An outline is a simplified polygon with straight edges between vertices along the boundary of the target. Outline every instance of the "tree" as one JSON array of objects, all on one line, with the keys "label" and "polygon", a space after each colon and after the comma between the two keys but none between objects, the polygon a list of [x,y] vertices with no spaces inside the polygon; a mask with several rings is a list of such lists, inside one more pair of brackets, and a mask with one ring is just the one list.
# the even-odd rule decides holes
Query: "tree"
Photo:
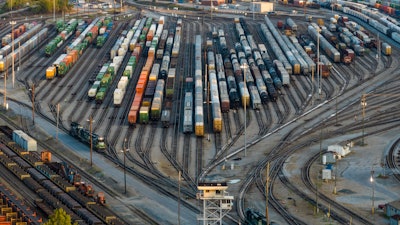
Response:
[{"label": "tree", "polygon": [[68,12],[72,10],[73,9],[73,5],[68,2],[70,1],[66,0],[6,0],[6,4],[4,6],[6,11],[7,10],[16,10],[25,7],[29,6],[32,10],[33,12],[38,13],[48,13],[53,12],[54,8],[54,2],[56,5],[56,12]]},{"label": "tree", "polygon": [[64,209],[60,208],[59,209],[55,209],[53,214],[51,215],[50,216],[48,221],[42,224],[42,225],[78,225],[77,221],[73,224],[72,224],[71,220],[71,216],[66,213]]}]

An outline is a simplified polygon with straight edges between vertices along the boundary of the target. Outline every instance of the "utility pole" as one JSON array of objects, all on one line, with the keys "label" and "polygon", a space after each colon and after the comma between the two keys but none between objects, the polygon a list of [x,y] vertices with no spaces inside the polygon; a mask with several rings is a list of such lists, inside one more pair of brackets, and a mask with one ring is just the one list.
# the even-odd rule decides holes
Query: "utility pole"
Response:
[{"label": "utility pole", "polygon": [[374,170],[372,166],[370,181],[372,186],[372,205],[371,212],[373,216],[374,214]]},{"label": "utility pole", "polygon": [[[311,103],[313,107],[314,104],[314,71],[312,68],[311,75],[312,73],[311,82]],[[318,69],[318,64],[317,67]]]},{"label": "utility pole", "polygon": [[[244,106],[244,157],[248,156],[247,155],[247,129],[246,131],[247,123],[247,99],[243,97],[242,102]],[[247,92],[246,76],[247,74],[248,65],[246,64],[245,63],[242,67],[243,71],[244,92],[244,96],[246,96]]]},{"label": "utility pole", "polygon": [[127,140],[125,137],[124,142],[123,151],[124,157],[123,161],[124,165],[124,194],[128,193],[127,192],[126,177],[126,152],[130,150],[128,148],[127,150],[126,142],[127,144]]},{"label": "utility pole", "polygon": [[[19,64],[17,68],[17,70],[18,72],[21,66],[21,54],[17,54],[19,55],[19,58],[18,62]],[[20,49],[20,42],[18,42],[19,47]]]},{"label": "utility pole", "polygon": [[56,21],[55,14],[55,7],[56,9],[55,4],[55,0],[53,0],[53,17],[54,23]]},{"label": "utility pole", "polygon": [[338,156],[336,152],[334,155],[335,160],[336,158],[335,167],[335,176],[334,185],[333,194],[335,194],[336,196],[337,192],[337,179],[338,165],[339,161],[338,163]]},{"label": "utility pole", "polygon": [[318,85],[318,92],[320,96],[321,94],[321,89],[320,84],[321,86],[320,79],[321,81],[320,66],[320,46],[318,45],[320,45],[319,41],[320,42],[319,38],[320,34],[320,30],[318,27],[317,31],[318,35],[317,33],[317,69]]},{"label": "utility pole", "polygon": [[35,109],[35,85],[33,82],[31,90],[32,100],[32,120],[34,126],[35,124],[35,113],[34,115]]},{"label": "utility pole", "polygon": [[364,141],[365,129],[365,110],[367,105],[366,100],[366,96],[367,95],[363,94],[361,99],[362,115],[362,138],[361,145],[363,146],[365,145]]},{"label": "utility pole", "polygon": [[[4,81],[4,101],[3,105],[6,110],[7,108],[7,83],[8,69],[5,70]],[[6,66],[6,68],[8,68],[8,64],[7,60],[6,60],[5,60]],[[7,57],[9,56],[6,55],[6,59],[7,59]]]},{"label": "utility pole", "polygon": [[57,121],[56,126],[57,124],[56,135],[56,140],[58,140],[58,133],[59,121],[59,117],[60,105],[58,102],[57,107]]},{"label": "utility pole", "polygon": [[93,137],[92,132],[92,126],[93,120],[92,115],[90,115],[89,120],[89,124],[90,140],[90,163],[91,167],[93,166],[92,159],[93,144],[93,140],[91,139],[93,139],[92,135]]},{"label": "utility pole", "polygon": [[12,40],[12,85],[14,89],[15,78],[14,67],[14,59],[15,61],[14,56],[15,58],[14,51],[14,26],[16,23],[16,21],[10,21],[10,23],[12,27],[12,32],[11,36]]}]

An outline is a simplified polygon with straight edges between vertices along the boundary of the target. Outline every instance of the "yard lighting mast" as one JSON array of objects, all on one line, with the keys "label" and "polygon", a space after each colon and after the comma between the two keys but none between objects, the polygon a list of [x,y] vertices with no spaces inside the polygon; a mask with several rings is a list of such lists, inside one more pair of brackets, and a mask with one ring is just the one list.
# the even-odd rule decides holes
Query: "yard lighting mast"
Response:
[{"label": "yard lighting mast", "polygon": [[32,87],[32,88],[28,90],[31,91],[32,108],[32,121],[34,126],[35,124],[35,113],[34,115],[35,109],[35,85],[33,82]]},{"label": "yard lighting mast", "polygon": [[15,61],[14,56],[15,58],[14,51],[14,26],[16,23],[16,21],[10,21],[10,23],[12,27],[12,31],[11,35],[12,41],[12,85],[14,89],[15,78],[14,65],[14,59]]},{"label": "yard lighting mast", "polygon": [[365,127],[365,110],[367,105],[366,100],[366,96],[367,95],[363,94],[361,99],[362,115],[362,139],[361,143],[362,147],[365,143],[364,143]]},{"label": "yard lighting mast", "polygon": [[[247,154],[247,138],[246,134],[247,118],[247,101],[246,97],[242,98],[242,100],[244,107],[244,155],[246,158]],[[248,66],[249,65],[245,64],[242,67],[243,71],[244,89],[243,93],[244,92],[243,96],[247,96],[246,95],[247,91],[246,77]]]},{"label": "yard lighting mast", "polygon": [[124,194],[128,193],[127,192],[126,177],[126,152],[129,152],[130,151],[127,147],[126,145],[127,141],[126,137],[124,140],[123,148],[122,152],[123,150],[123,155],[124,159],[123,157],[124,171]]},{"label": "yard lighting mast", "polygon": [[371,213],[374,214],[374,209],[375,211],[374,206],[374,199],[375,201],[374,196],[375,198],[374,193],[374,171],[372,167],[371,173],[370,180],[372,187],[372,204]]}]

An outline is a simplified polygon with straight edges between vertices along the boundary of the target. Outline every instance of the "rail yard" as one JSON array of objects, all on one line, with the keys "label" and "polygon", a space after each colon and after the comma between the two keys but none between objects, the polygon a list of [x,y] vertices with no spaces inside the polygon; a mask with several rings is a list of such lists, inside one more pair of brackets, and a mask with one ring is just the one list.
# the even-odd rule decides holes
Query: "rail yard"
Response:
[{"label": "rail yard", "polygon": [[[371,214],[370,186],[376,184],[376,204],[372,195],[373,213],[383,215],[378,206],[400,198],[398,194],[399,141],[398,126],[400,22],[369,6],[347,2],[339,2],[327,8],[299,8],[293,5],[276,4],[278,14],[261,14],[180,10],[171,14],[171,10],[159,7],[157,11],[148,6],[130,4],[124,13],[69,17],[64,20],[38,19],[34,21],[17,20],[14,35],[10,40],[11,24],[0,27],[2,40],[0,71],[4,79],[3,94],[14,114],[22,119],[2,118],[10,124],[0,127],[0,163],[9,172],[2,176],[0,191],[3,201],[13,195],[9,190],[17,190],[19,196],[30,196],[24,203],[39,212],[35,218],[28,210],[15,217],[23,221],[38,225],[54,208],[63,207],[78,224],[178,224],[196,224],[196,215],[202,215],[202,205],[197,198],[198,184],[205,182],[228,183],[230,195],[234,196],[233,209],[223,220],[223,224],[255,224],[270,221],[280,224],[320,224],[329,220],[342,224],[382,224],[390,221]],[[332,163],[334,180],[323,178],[322,154],[327,154],[328,145],[352,143],[352,154]],[[162,200],[137,203],[147,188],[163,196]],[[72,138],[60,148],[53,151],[50,142],[59,144],[58,131]],[[44,141],[36,134],[39,126],[51,134]],[[378,178],[385,169],[391,171],[386,183]],[[92,173],[95,167],[107,178],[100,180]],[[75,149],[67,149],[71,142],[83,142]],[[32,110],[32,116],[22,115],[25,109]],[[67,156],[76,155],[82,159],[72,159]],[[27,139],[24,132],[37,139]],[[57,126],[57,142],[53,132]],[[53,153],[55,160],[48,159]]]}]

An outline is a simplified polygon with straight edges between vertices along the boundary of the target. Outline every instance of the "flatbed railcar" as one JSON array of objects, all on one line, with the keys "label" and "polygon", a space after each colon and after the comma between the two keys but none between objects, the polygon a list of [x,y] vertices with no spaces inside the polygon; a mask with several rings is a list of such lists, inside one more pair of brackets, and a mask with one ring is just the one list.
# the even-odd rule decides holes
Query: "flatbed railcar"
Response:
[{"label": "flatbed railcar", "polygon": [[12,223],[11,221],[16,221],[14,217],[8,216],[13,214],[18,217],[22,224],[37,225],[41,224],[41,218],[35,213],[33,213],[31,209],[25,205],[24,200],[19,198],[15,193],[2,184],[0,184],[0,200],[2,200],[3,205],[7,207],[7,205],[10,211],[3,211],[3,206],[1,210],[5,213],[3,219],[7,219],[9,221],[2,220],[5,225],[9,224],[10,225],[15,223],[16,222]]}]

